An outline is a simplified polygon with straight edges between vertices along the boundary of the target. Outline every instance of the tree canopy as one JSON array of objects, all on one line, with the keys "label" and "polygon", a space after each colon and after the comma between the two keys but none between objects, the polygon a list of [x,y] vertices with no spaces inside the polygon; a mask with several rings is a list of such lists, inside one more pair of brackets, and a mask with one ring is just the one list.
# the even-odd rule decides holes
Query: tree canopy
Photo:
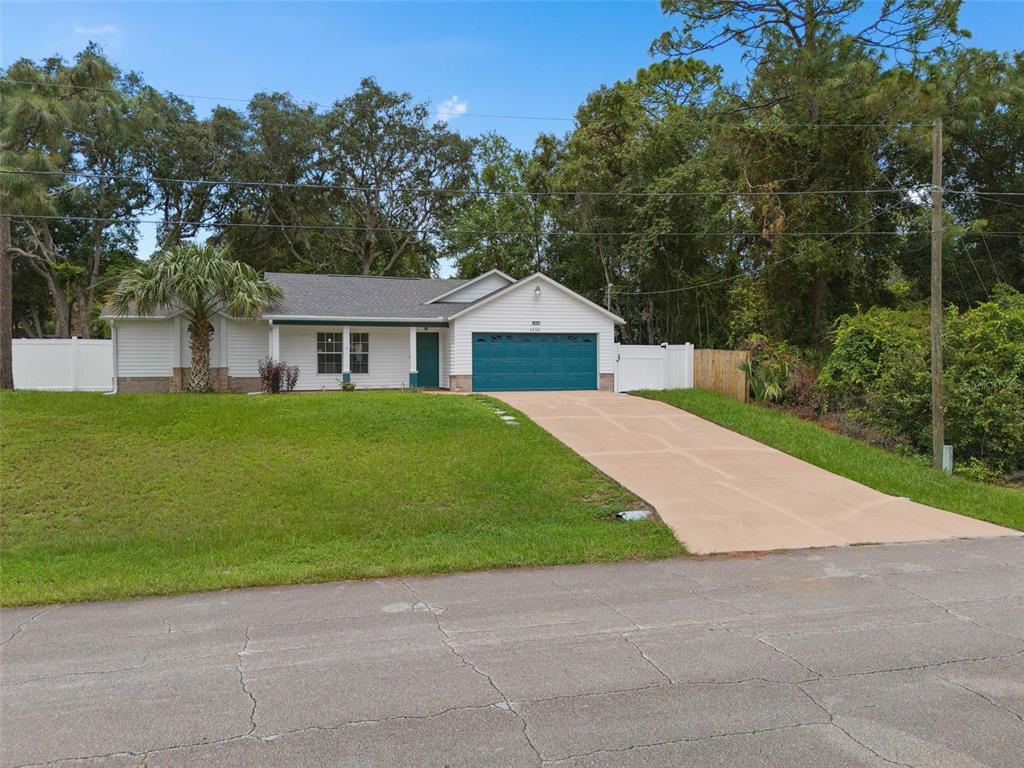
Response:
[{"label": "tree canopy", "polygon": [[[94,45],[72,60],[14,61],[0,76],[0,240],[9,223],[10,247],[1,249],[15,279],[14,324],[21,335],[103,334],[96,313],[117,272],[136,258],[140,221],[158,221],[158,248],[208,239],[259,270],[427,276],[448,268],[466,278],[496,267],[517,277],[540,269],[626,318],[622,341],[738,345],[754,331],[804,347],[827,348],[836,318],[864,306],[904,306],[927,296],[931,123],[945,120],[946,226],[944,278],[947,300],[965,310],[992,294],[997,282],[1024,288],[1024,55],[971,48],[959,21],[960,0],[898,0],[872,5],[860,0],[664,0],[666,31],[651,44],[651,60],[630,79],[599,86],[585,98],[568,133],[539,135],[533,147],[515,147],[496,133],[468,139],[431,115],[429,105],[366,78],[355,91],[321,107],[301,103],[289,93],[259,93],[241,110],[221,106],[201,117],[186,98],[150,89],[140,74],[121,71]],[[736,81],[703,57],[724,46],[742,55],[747,73]]]}]

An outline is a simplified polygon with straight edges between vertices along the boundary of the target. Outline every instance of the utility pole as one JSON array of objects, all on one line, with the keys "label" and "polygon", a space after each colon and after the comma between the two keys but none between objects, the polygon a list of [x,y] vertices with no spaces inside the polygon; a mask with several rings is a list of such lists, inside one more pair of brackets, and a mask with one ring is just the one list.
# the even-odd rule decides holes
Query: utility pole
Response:
[{"label": "utility pole", "polygon": [[932,191],[930,311],[931,393],[933,464],[940,470],[943,465],[944,433],[942,334],[943,201],[942,184],[942,145],[943,125],[941,117],[934,121],[932,141]]},{"label": "utility pole", "polygon": [[611,312],[611,298],[612,284],[609,282],[606,287],[606,309]]}]

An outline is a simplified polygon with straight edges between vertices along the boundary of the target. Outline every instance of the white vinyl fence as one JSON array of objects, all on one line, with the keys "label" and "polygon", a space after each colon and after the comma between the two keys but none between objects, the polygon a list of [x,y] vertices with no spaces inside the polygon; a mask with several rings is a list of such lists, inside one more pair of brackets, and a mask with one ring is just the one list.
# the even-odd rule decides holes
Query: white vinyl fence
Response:
[{"label": "white vinyl fence", "polygon": [[679,345],[626,345],[616,344],[616,360],[615,389],[617,393],[643,389],[659,390],[666,389],[686,389],[694,387],[694,346],[690,343]]},{"label": "white vinyl fence", "polygon": [[112,341],[107,339],[47,339],[39,340],[15,339],[12,344],[14,385],[16,389],[56,390],[67,391],[110,391],[113,387],[113,350]]}]

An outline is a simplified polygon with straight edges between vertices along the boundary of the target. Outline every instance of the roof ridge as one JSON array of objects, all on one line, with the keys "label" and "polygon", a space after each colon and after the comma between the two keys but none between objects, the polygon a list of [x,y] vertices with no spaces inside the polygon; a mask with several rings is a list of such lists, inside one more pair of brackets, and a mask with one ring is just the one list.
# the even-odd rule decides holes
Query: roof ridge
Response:
[{"label": "roof ridge", "polygon": [[263,276],[272,275],[290,275],[314,277],[334,277],[357,278],[366,278],[413,281],[448,281],[465,280],[465,278],[421,277],[407,277],[391,275],[373,275],[330,273],[279,272],[273,271],[265,271]]}]

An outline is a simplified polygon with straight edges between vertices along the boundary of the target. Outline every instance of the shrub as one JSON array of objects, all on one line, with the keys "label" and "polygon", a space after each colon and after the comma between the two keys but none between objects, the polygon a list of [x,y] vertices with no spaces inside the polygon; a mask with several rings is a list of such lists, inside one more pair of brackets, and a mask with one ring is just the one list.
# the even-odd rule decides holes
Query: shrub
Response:
[{"label": "shrub", "polygon": [[259,375],[262,383],[262,389],[263,393],[277,394],[283,391],[293,391],[300,373],[298,366],[289,366],[285,361],[275,361],[272,357],[268,356],[261,359],[258,364]]},{"label": "shrub", "polygon": [[351,380],[347,381],[341,381],[341,390],[347,392],[351,391],[355,391],[356,387],[354,383]]},{"label": "shrub", "polygon": [[902,311],[876,307],[863,313],[842,316],[837,320],[833,338],[833,349],[823,365],[815,386],[831,407],[845,408],[863,405],[868,393],[888,366],[896,359],[919,356],[928,352],[928,311],[922,308]]},{"label": "shrub", "polygon": [[300,371],[297,366],[283,365],[283,381],[286,391],[293,391],[298,381]]},{"label": "shrub", "polygon": [[1006,472],[1024,468],[1024,295],[1003,284],[993,290],[992,300],[963,313],[951,309],[945,321],[945,365],[947,442],[953,444],[957,453],[965,457],[977,457],[996,470]]},{"label": "shrub", "polygon": [[[1009,472],[1024,467],[1024,295],[1006,286],[997,286],[991,300],[962,313],[951,307],[944,315],[944,379],[946,440],[954,446],[958,463],[967,464],[976,477],[984,473],[973,458],[994,472]],[[829,407],[854,411],[871,423],[886,430],[917,453],[931,453],[931,388],[928,313],[924,307],[896,310],[875,307],[867,312],[841,317],[836,324],[833,351],[825,362],[816,386]]]},{"label": "shrub", "polygon": [[812,401],[812,386],[816,376],[815,368],[805,360],[800,351],[784,342],[774,342],[760,334],[751,334],[744,345],[751,352],[751,361],[740,366],[747,374],[755,401],[782,403],[797,405],[809,405]]}]

